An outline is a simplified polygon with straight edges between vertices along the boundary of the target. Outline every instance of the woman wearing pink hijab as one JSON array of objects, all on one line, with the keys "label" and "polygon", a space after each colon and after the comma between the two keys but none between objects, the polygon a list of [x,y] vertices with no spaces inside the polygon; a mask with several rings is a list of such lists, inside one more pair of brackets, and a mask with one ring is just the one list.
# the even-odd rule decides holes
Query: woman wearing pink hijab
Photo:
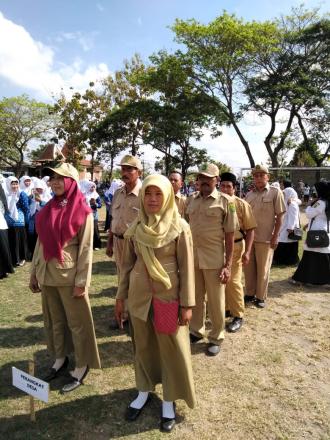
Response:
[{"label": "woman wearing pink hijab", "polygon": [[34,292],[41,291],[44,322],[46,333],[48,349],[55,359],[54,363],[43,380],[50,381],[56,378],[68,365],[68,355],[73,351],[75,358],[75,369],[70,372],[70,381],[62,389],[63,393],[73,390],[81,385],[90,368],[100,368],[100,363],[88,293],[91,278],[93,227],[93,215],[78,187],[78,171],[70,164],[64,163],[57,167],[50,169],[52,173],[50,178],[51,186],[54,196],[36,216],[36,229],[38,236],[32,262],[32,268],[29,287]]}]

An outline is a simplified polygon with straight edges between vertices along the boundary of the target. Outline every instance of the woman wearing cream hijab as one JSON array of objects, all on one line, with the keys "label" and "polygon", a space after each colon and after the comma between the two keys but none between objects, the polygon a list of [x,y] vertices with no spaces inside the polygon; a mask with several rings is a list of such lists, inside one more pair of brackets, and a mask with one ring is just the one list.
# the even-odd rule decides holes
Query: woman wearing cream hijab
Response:
[{"label": "woman wearing cream hijab", "polygon": [[[163,388],[162,414],[160,427],[162,431],[170,432],[175,424],[175,400],[184,399],[190,408],[194,408],[195,396],[192,372],[188,325],[192,314],[191,307],[195,305],[194,290],[193,249],[190,229],[187,223],[180,217],[175,202],[173,189],[168,179],[160,175],[151,175],[144,180],[141,191],[141,206],[138,217],[125,234],[125,239],[123,260],[124,264],[116,299],[116,318],[121,328],[124,309],[124,300],[127,299],[134,348],[136,384],[139,395],[127,407],[126,420],[135,421],[150,398],[149,392],[155,390],[156,384],[161,383]],[[153,297],[167,303],[179,299],[178,326],[172,334],[158,333],[153,322],[154,310],[152,304]]]}]

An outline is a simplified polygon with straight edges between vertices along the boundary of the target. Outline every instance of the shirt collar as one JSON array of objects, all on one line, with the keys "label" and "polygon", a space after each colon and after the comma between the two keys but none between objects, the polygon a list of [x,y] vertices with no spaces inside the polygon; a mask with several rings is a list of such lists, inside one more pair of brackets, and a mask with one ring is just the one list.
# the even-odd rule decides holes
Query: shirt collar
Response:
[{"label": "shirt collar", "polygon": [[256,188],[254,188],[254,192],[257,193],[261,193],[265,191],[267,191],[268,192],[270,188],[270,186],[269,182],[267,182],[265,187],[264,187],[262,191],[260,191]]},{"label": "shirt collar", "polygon": [[136,184],[134,188],[130,191],[131,192],[127,194],[126,191],[126,186],[123,187],[123,191],[128,195],[129,194],[135,194],[133,195],[138,196],[139,194],[139,192],[142,186],[142,183],[140,179],[138,179]]},{"label": "shirt collar", "polygon": [[[212,193],[207,196],[206,198],[212,197],[212,198],[216,199],[218,195],[218,191],[216,187],[212,192]],[[198,197],[203,198],[200,192],[199,192],[197,196]]]}]

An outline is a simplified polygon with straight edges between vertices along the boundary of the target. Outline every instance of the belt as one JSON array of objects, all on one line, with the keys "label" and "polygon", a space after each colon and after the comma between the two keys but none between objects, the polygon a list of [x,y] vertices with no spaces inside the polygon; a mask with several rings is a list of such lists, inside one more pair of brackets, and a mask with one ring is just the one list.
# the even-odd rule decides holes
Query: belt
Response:
[{"label": "belt", "polygon": [[243,237],[235,240],[234,239],[234,243],[235,243],[239,242],[243,240]]},{"label": "belt", "polygon": [[119,239],[124,239],[124,235],[121,234],[121,235],[113,233],[114,236]]}]

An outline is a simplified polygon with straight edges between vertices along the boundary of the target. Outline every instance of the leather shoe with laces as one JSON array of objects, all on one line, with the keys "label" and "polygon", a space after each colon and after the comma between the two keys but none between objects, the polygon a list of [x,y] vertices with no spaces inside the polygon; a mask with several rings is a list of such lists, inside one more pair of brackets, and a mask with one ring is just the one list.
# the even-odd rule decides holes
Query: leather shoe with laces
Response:
[{"label": "leather shoe with laces", "polygon": [[233,333],[239,331],[242,326],[243,322],[243,318],[238,317],[234,317],[232,321],[228,324],[227,329],[227,331]]},{"label": "leather shoe with laces", "polygon": [[255,298],[255,296],[251,295],[246,295],[245,294],[244,299],[245,304],[254,302]]},{"label": "leather shoe with laces", "polygon": [[45,377],[42,378],[43,381],[48,382],[52,381],[54,379],[59,376],[61,372],[67,368],[69,361],[68,357],[65,357],[65,359],[62,365],[59,369],[51,368],[50,369]]},{"label": "leather shoe with laces", "polygon": [[130,406],[127,407],[125,415],[125,419],[128,421],[135,421],[139,416],[143,410],[150,400],[151,398],[149,394],[148,397],[144,405],[140,408],[134,408]]}]

